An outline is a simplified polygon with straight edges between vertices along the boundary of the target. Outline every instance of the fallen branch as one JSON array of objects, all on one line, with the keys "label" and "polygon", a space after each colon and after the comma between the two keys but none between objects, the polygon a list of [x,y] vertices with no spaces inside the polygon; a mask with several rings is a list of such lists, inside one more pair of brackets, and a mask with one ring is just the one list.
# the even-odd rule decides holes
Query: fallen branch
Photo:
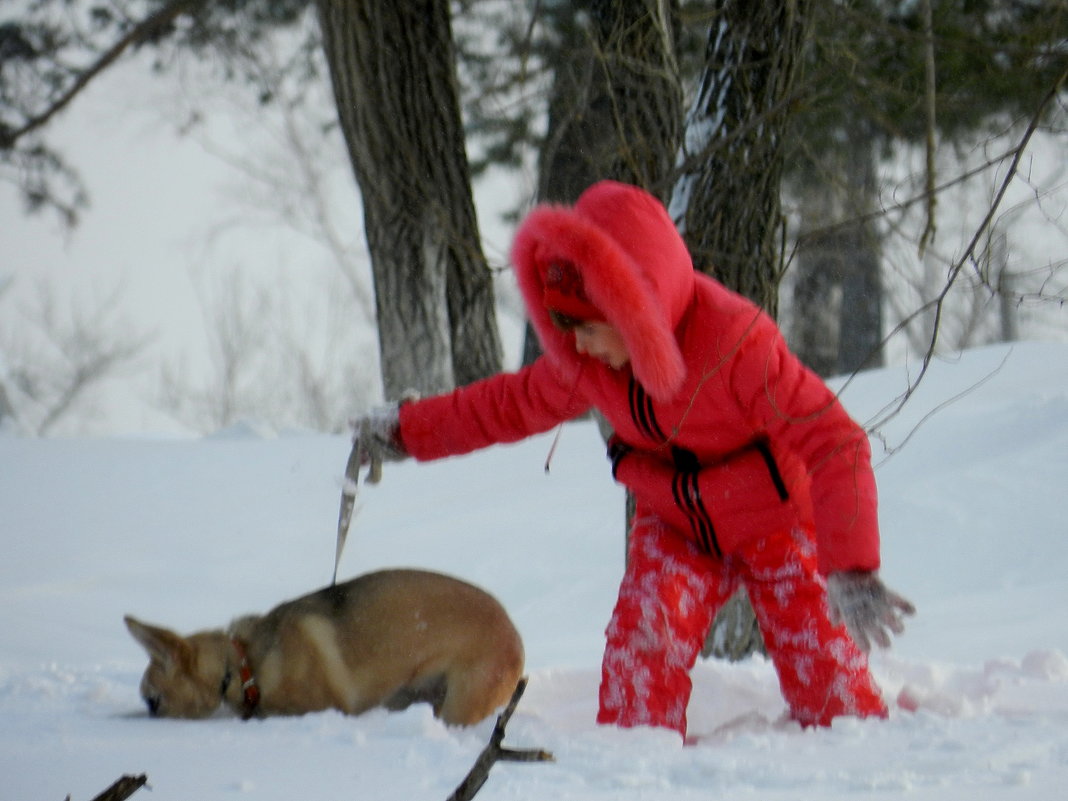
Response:
[{"label": "fallen branch", "polygon": [[526,687],[527,677],[522,677],[519,682],[506,708],[498,718],[488,744],[482,751],[469,772],[447,801],[470,801],[480,789],[487,779],[490,770],[497,761],[526,762],[535,762],[554,761],[553,755],[549,752],[539,749],[512,749],[501,746],[505,733],[505,728]]},{"label": "fallen branch", "polygon": [[[147,784],[147,776],[144,774],[137,776],[124,775],[91,801],[124,801],[140,788]],[[70,801],[70,796],[68,795],[66,801]]]}]

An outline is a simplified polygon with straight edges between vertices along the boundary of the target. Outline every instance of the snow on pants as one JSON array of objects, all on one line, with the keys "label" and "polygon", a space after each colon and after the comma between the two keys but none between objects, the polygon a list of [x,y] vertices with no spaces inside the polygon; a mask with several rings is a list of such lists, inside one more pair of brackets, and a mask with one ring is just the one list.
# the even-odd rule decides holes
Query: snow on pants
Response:
[{"label": "snow on pants", "polygon": [[803,725],[829,725],[832,718],[842,715],[886,717],[887,709],[868,668],[867,659],[841,625],[830,623],[824,580],[817,571],[815,549],[805,534],[774,534],[748,544],[720,562],[654,517],[636,521],[631,532],[627,567],[608,629],[603,661],[598,722],[627,727],[645,725],[672,728],[686,736],[686,710],[691,692],[690,673],[716,613],[740,585],[745,585],[792,717]]}]

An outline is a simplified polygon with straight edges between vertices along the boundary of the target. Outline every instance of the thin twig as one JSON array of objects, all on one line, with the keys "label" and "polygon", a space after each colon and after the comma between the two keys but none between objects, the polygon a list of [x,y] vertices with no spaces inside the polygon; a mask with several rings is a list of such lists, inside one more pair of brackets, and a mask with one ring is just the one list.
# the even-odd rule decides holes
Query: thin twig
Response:
[{"label": "thin twig", "polygon": [[936,86],[934,33],[931,0],[923,0],[922,7],[924,30],[925,72],[926,140],[926,169],[925,186],[927,197],[927,220],[919,242],[919,252],[921,259],[929,243],[933,241],[936,232],[935,211],[937,197],[934,191],[935,181],[936,123]]},{"label": "thin twig", "polygon": [[1068,77],[1068,69],[1065,69],[1055,81],[1033,115],[1018,143],[1012,150],[1013,158],[990,207],[965,250],[950,269],[945,283],[939,294],[903,321],[884,339],[884,343],[895,333],[921,314],[933,309],[934,315],[931,337],[923,356],[920,369],[915,379],[910,380],[906,389],[874,420],[867,427],[869,433],[875,432],[898,414],[915,392],[925,377],[936,354],[941,320],[949,293],[967,264],[972,259],[980,241],[990,226],[1010,185],[1017,173],[1020,163],[1048,105],[1054,101]]}]

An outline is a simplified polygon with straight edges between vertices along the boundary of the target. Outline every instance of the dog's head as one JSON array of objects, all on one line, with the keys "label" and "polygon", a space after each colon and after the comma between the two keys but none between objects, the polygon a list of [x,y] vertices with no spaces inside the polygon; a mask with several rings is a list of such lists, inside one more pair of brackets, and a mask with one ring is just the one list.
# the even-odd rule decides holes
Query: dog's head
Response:
[{"label": "dog's head", "polygon": [[218,639],[227,642],[222,634],[199,634],[185,638],[167,629],[143,623],[128,615],[124,619],[131,634],[146,650],[151,660],[143,676],[139,689],[151,716],[183,718],[202,718],[208,716],[220,705],[227,677],[226,650],[215,647]]}]

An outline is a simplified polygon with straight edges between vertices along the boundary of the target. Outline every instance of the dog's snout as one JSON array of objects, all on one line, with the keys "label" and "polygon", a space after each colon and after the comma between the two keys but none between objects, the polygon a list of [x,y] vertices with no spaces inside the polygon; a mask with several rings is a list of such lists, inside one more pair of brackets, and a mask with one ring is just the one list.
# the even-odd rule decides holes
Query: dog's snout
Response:
[{"label": "dog's snout", "polygon": [[155,717],[159,715],[160,705],[160,700],[159,696],[146,696],[144,700],[149,712],[150,716]]}]

